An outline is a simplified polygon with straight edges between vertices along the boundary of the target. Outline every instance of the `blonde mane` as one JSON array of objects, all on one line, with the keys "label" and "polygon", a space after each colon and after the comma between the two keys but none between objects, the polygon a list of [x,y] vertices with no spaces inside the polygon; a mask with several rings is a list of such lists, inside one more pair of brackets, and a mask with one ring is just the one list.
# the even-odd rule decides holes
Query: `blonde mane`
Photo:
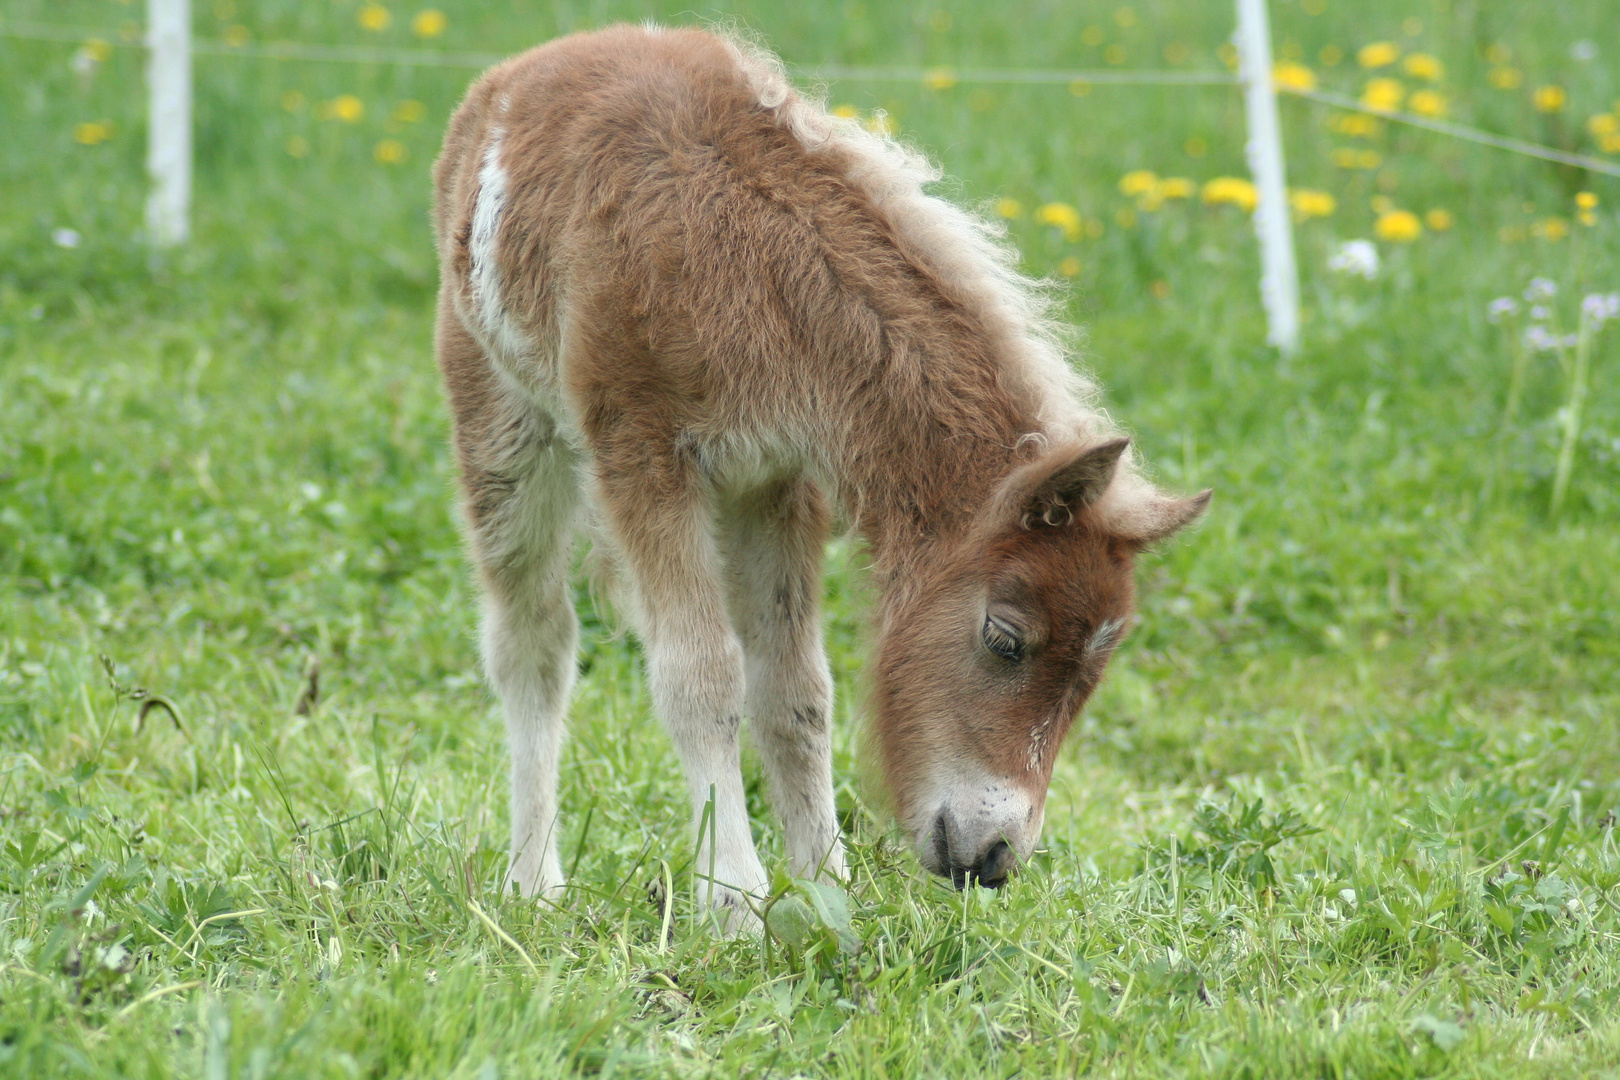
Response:
[{"label": "blonde mane", "polygon": [[1023,377],[1008,389],[1026,398],[1043,429],[1029,434],[1037,439],[1091,442],[1117,434],[1118,428],[1098,405],[1099,388],[1078,369],[1070,344],[1074,333],[1060,317],[1061,294],[1053,282],[1031,278],[1019,269],[1017,249],[1007,241],[1005,226],[927,191],[943,178],[943,171],[918,150],[866,127],[858,120],[829,113],[823,94],[795,92],[778,57],[733,27],[716,28],[761,104],[808,150],[835,148],[851,164],[846,176],[883,216],[908,259],[928,270],[955,303],[978,320],[1008,363],[1008,374]]}]

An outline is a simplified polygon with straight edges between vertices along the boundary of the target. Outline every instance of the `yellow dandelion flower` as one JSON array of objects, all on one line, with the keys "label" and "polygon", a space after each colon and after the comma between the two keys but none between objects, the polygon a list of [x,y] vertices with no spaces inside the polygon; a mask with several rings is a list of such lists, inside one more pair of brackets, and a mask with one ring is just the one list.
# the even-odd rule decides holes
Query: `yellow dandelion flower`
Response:
[{"label": "yellow dandelion flower", "polygon": [[1412,112],[1420,115],[1439,118],[1447,115],[1448,105],[1446,98],[1435,90],[1421,90],[1412,94],[1407,102],[1407,108]]},{"label": "yellow dandelion flower", "polygon": [[1379,215],[1374,224],[1374,233],[1379,239],[1399,243],[1409,243],[1417,239],[1423,233],[1423,224],[1416,214],[1403,210],[1389,210]]},{"label": "yellow dandelion flower", "polygon": [[292,113],[302,112],[306,104],[306,98],[302,93],[296,90],[288,90],[281,95],[280,100],[281,107],[286,111]]},{"label": "yellow dandelion flower", "polygon": [[1444,69],[1442,63],[1434,56],[1424,53],[1412,53],[1406,57],[1403,63],[1403,69],[1410,76],[1432,82],[1437,82],[1442,78]]},{"label": "yellow dandelion flower", "polygon": [[1135,211],[1129,208],[1122,208],[1115,211],[1114,216],[1117,225],[1125,229],[1133,228],[1137,223],[1137,215]]},{"label": "yellow dandelion flower", "polygon": [[113,136],[114,126],[110,120],[78,123],[73,130],[73,137],[79,144],[87,146],[95,146],[107,141]]},{"label": "yellow dandelion flower", "polygon": [[1395,205],[1392,199],[1385,195],[1380,194],[1370,198],[1369,204],[1375,214],[1383,214],[1395,209]]},{"label": "yellow dandelion flower", "polygon": [[379,163],[392,165],[403,162],[408,157],[408,150],[403,143],[395,139],[384,139],[377,143],[373,152],[374,159]]},{"label": "yellow dandelion flower", "polygon": [[387,28],[391,22],[391,14],[385,7],[377,3],[366,3],[359,10],[357,14],[357,21],[362,28],[371,31],[381,31]]},{"label": "yellow dandelion flower", "polygon": [[1614,133],[1607,133],[1599,137],[1599,145],[1601,150],[1606,153],[1620,153],[1620,132]]},{"label": "yellow dandelion flower", "polygon": [[1357,61],[1363,68],[1374,69],[1388,66],[1400,58],[1401,48],[1392,42],[1382,41],[1369,44],[1361,48],[1357,54]]},{"label": "yellow dandelion flower", "polygon": [[1069,256],[1061,260],[1058,266],[1059,271],[1063,276],[1072,278],[1078,275],[1082,268],[1081,262],[1077,257]]},{"label": "yellow dandelion flower", "polygon": [[1069,91],[1073,97],[1082,97],[1088,95],[1091,91],[1091,84],[1083,79],[1074,79],[1069,84]]},{"label": "yellow dandelion flower", "polygon": [[1203,187],[1201,195],[1203,202],[1208,205],[1235,205],[1247,212],[1252,212],[1258,204],[1258,192],[1253,183],[1246,179],[1235,177],[1217,177],[1207,182]]},{"label": "yellow dandelion flower", "polygon": [[1494,43],[1487,48],[1485,55],[1488,62],[1494,65],[1506,65],[1512,60],[1512,51],[1507,45],[1500,43]]},{"label": "yellow dandelion flower", "polygon": [[925,73],[922,82],[929,90],[942,91],[954,87],[957,83],[957,77],[953,70],[946,68],[934,68]]},{"label": "yellow dandelion flower", "polygon": [[1179,177],[1169,177],[1161,180],[1158,187],[1158,193],[1164,200],[1187,199],[1195,193],[1196,187],[1191,179]]},{"label": "yellow dandelion flower", "polygon": [[1592,135],[1600,137],[1604,135],[1620,132],[1620,117],[1610,113],[1600,113],[1589,118],[1586,125],[1588,130]]},{"label": "yellow dandelion flower", "polygon": [[1577,212],[1577,217],[1580,224],[1586,227],[1592,227],[1596,225],[1597,219],[1595,212],[1588,210],[1581,210]]},{"label": "yellow dandelion flower", "polygon": [[1114,19],[1117,25],[1123,28],[1129,28],[1135,25],[1137,21],[1137,16],[1133,9],[1126,7],[1119,7],[1114,14]]},{"label": "yellow dandelion flower", "polygon": [[842,104],[835,107],[831,110],[834,116],[847,119],[856,118],[859,112],[855,106],[847,104]]},{"label": "yellow dandelion flower", "polygon": [[1276,63],[1273,69],[1273,81],[1276,88],[1287,91],[1308,92],[1316,89],[1317,81],[1314,72],[1304,65],[1296,62],[1284,60]]},{"label": "yellow dandelion flower", "polygon": [[1424,216],[1425,225],[1433,232],[1443,232],[1449,230],[1455,223],[1454,215],[1450,211],[1440,208],[1429,209]]},{"label": "yellow dandelion flower", "polygon": [[85,41],[82,47],[82,51],[97,63],[103,63],[111,57],[111,45],[104,40],[92,38]]},{"label": "yellow dandelion flower", "polygon": [[325,113],[331,118],[350,123],[358,122],[365,116],[365,105],[357,96],[346,94],[338,97],[326,104]]},{"label": "yellow dandelion flower", "polygon": [[310,151],[310,145],[307,139],[301,136],[293,136],[288,139],[285,144],[286,153],[291,157],[300,158],[307,156]]},{"label": "yellow dandelion flower", "polygon": [[1357,167],[1358,153],[1354,148],[1333,148],[1330,154],[1330,160],[1335,167],[1346,169],[1353,169]]},{"label": "yellow dandelion flower", "polygon": [[1343,50],[1333,45],[1329,45],[1322,48],[1317,56],[1322,66],[1333,67],[1341,63],[1344,57]]},{"label": "yellow dandelion flower", "polygon": [[1363,150],[1356,153],[1356,164],[1358,168],[1369,170],[1378,168],[1383,160],[1381,154],[1372,150]]},{"label": "yellow dandelion flower", "polygon": [[1104,51],[1104,61],[1110,65],[1118,66],[1124,64],[1127,58],[1127,52],[1123,45],[1114,44],[1107,47]]},{"label": "yellow dandelion flower", "polygon": [[1022,217],[1024,212],[1023,204],[1019,200],[1010,198],[1001,198],[995,204],[995,210],[998,215],[1009,220]]},{"label": "yellow dandelion flower", "polygon": [[1089,47],[1095,47],[1101,44],[1105,39],[1105,33],[1101,27],[1095,25],[1091,25],[1084,28],[1081,35],[1082,42]]},{"label": "yellow dandelion flower", "polygon": [[868,119],[865,125],[869,131],[887,137],[892,137],[898,133],[898,123],[885,111],[880,109],[874,112]]},{"label": "yellow dandelion flower", "polygon": [[1296,220],[1303,221],[1313,218],[1331,216],[1336,210],[1337,205],[1335,197],[1330,193],[1324,191],[1309,189],[1298,189],[1289,192],[1289,202]]},{"label": "yellow dandelion flower", "polygon": [[417,13],[412,20],[412,30],[418,36],[424,38],[438,37],[447,29],[447,19],[443,12],[435,9],[426,9]]},{"label": "yellow dandelion flower", "polygon": [[1537,110],[1546,113],[1552,113],[1562,110],[1567,102],[1567,94],[1563,87],[1555,84],[1548,84],[1536,88],[1532,95],[1532,102]]},{"label": "yellow dandelion flower", "polygon": [[1556,242],[1568,236],[1569,228],[1567,221],[1559,217],[1550,217],[1532,225],[1530,231],[1532,236]]},{"label": "yellow dandelion flower", "polygon": [[1138,170],[1125,174],[1121,179],[1118,186],[1121,193],[1128,196],[1139,196],[1153,191],[1157,186],[1159,181],[1157,176],[1154,172],[1147,170]]},{"label": "yellow dandelion flower", "polygon": [[1368,81],[1363,90],[1360,103],[1366,108],[1378,111],[1393,111],[1399,109],[1405,95],[1405,89],[1401,81],[1391,78],[1376,78]]},{"label": "yellow dandelion flower", "polygon": [[1238,65],[1240,55],[1235,45],[1229,41],[1221,43],[1217,48],[1217,57],[1224,66],[1235,69]]},{"label": "yellow dandelion flower", "polygon": [[1382,129],[1381,121],[1361,113],[1347,113],[1336,117],[1330,123],[1331,130],[1347,136],[1369,138],[1377,135]]},{"label": "yellow dandelion flower", "polygon": [[395,104],[391,112],[391,120],[402,123],[414,123],[422,121],[425,117],[425,107],[420,101],[410,100],[403,100]]},{"label": "yellow dandelion flower", "polygon": [[227,45],[233,47],[241,47],[247,44],[251,39],[251,33],[246,26],[238,24],[228,27],[224,33],[224,40]]},{"label": "yellow dandelion flower", "polygon": [[1035,214],[1035,220],[1040,223],[1060,228],[1068,239],[1076,241],[1083,233],[1083,221],[1077,210],[1070,204],[1054,202],[1040,206]]},{"label": "yellow dandelion flower", "polygon": [[1488,80],[1494,88],[1505,90],[1516,90],[1523,84],[1523,73],[1515,67],[1500,66],[1491,68],[1488,73]]}]

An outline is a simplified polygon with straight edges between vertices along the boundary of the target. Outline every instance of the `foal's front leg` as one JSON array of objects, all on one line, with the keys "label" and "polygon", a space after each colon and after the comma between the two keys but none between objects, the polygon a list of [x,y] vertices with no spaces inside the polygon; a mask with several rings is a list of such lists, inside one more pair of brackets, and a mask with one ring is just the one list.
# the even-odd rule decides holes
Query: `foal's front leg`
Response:
[{"label": "foal's front leg", "polygon": [[747,714],[768,780],[771,799],[782,823],[790,870],[796,877],[844,879],[846,870],[832,787],[830,732],[833,687],[822,640],[819,612],[823,550],[831,519],[823,495],[811,482],[797,478],[774,483],[725,507],[721,531],[732,615],[747,657]]},{"label": "foal's front leg", "polygon": [[632,614],[648,658],[649,681],[655,706],[684,765],[698,838],[696,871],[700,896],[717,914],[724,931],[732,932],[755,921],[749,906],[765,898],[769,884],[753,844],[740,766],[739,733],[745,698],[744,653],[727,617],[720,558],[711,531],[713,508],[701,479],[676,455],[649,451],[644,442],[633,447],[597,446],[596,455],[598,498],[628,577]]}]

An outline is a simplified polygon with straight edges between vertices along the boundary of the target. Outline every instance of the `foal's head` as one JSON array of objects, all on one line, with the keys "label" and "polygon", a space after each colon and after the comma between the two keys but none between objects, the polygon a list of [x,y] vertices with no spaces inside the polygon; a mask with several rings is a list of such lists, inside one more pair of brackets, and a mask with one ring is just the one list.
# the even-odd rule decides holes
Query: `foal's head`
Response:
[{"label": "foal's head", "polygon": [[1210,492],[1187,499],[1166,497],[1132,476],[1116,476],[1127,438],[1097,444],[1054,448],[1006,478],[962,538],[943,547],[891,600],[882,620],[873,699],[876,738],[897,811],[925,866],[963,886],[970,878],[997,887],[1039,839],[1047,789],[1058,748],[1126,630],[1132,609],[1134,556],[1146,544],[1170,535],[1203,512]]}]

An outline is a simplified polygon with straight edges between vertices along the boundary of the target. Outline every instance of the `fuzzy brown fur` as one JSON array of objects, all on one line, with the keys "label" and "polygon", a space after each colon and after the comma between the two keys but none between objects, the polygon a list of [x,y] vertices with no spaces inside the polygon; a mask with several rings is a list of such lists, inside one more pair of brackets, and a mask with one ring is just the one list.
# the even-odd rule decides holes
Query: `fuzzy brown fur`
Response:
[{"label": "fuzzy brown fur", "polygon": [[[596,527],[632,580],[637,631],[694,660],[668,663],[697,680],[730,664],[727,641],[739,640],[754,679],[756,619],[814,620],[820,550],[832,507],[869,546],[878,608],[872,723],[899,817],[920,836],[933,826],[941,771],[975,769],[1025,788],[1037,823],[1057,746],[1100,674],[1130,610],[1133,554],[1197,516],[1207,500],[1164,497],[1140,479],[1103,415],[1085,403],[1085,386],[1053,374],[1033,292],[1010,271],[951,261],[951,234],[966,217],[932,219],[901,152],[892,157],[783,86],[767,58],[707,32],[618,27],[552,42],[490,70],[455,115],[434,173],[442,283],[437,349],[450,399],[471,543],[490,590],[530,556],[529,525],[510,505],[537,460],[579,470]],[[984,624],[997,611],[1018,625],[1026,655],[1016,663],[985,649]],[[500,167],[499,226],[480,240],[479,207]],[[713,645],[674,640],[711,620],[723,626]],[[780,547],[749,583],[753,543]],[[752,587],[774,592],[771,604],[737,599]],[[953,860],[919,849],[931,867]]]}]

